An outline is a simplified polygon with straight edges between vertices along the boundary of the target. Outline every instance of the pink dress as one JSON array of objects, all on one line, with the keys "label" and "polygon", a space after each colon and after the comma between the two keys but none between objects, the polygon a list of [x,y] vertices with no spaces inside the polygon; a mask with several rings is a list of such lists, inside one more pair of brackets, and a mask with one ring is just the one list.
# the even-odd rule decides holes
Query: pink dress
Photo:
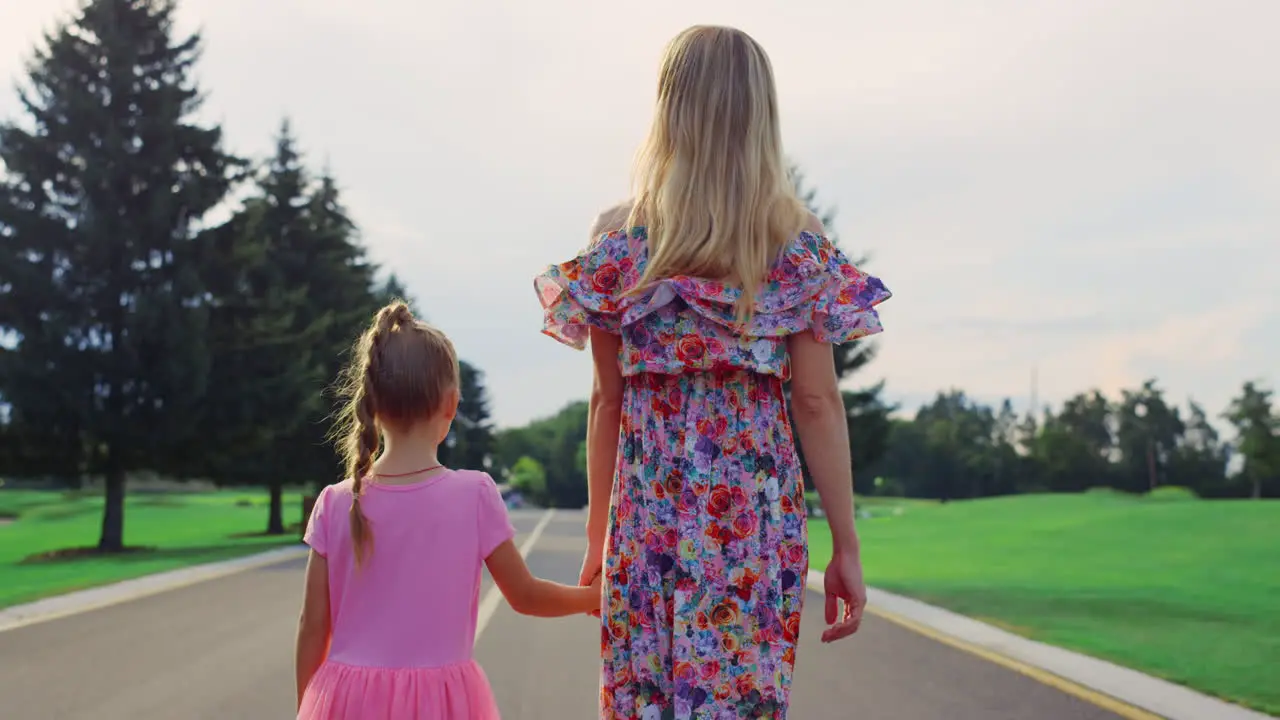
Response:
[{"label": "pink dress", "polygon": [[326,488],[318,497],[303,540],[328,561],[332,638],[328,656],[306,690],[297,718],[332,720],[495,720],[500,717],[488,680],[472,656],[483,559],[515,533],[496,485],[485,472],[449,471],[413,484],[395,485],[365,482],[361,505],[374,533],[373,550],[362,568],[356,570],[348,520],[353,494],[350,480]]}]

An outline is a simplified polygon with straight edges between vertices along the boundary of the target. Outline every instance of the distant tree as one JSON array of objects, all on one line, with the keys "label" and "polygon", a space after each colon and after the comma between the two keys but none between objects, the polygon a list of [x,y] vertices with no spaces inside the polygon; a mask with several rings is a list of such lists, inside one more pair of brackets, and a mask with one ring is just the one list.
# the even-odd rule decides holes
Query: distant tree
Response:
[{"label": "distant tree", "polygon": [[1250,488],[1249,495],[1254,499],[1280,496],[1280,419],[1273,406],[1273,390],[1261,388],[1256,382],[1245,382],[1238,397],[1232,400],[1224,416],[1236,430],[1235,446],[1244,460],[1241,475]]},{"label": "distant tree", "polygon": [[50,460],[66,471],[76,466],[105,477],[105,503],[98,547],[105,552],[123,549],[126,473],[171,462],[174,448],[188,447],[205,396],[208,362],[204,341],[207,312],[192,244],[199,222],[228,195],[237,161],[222,150],[221,129],[192,119],[202,100],[193,76],[201,45],[199,34],[174,38],[174,2],[163,0],[90,0],[42,40],[19,93],[24,119],[0,127],[0,334],[12,347],[0,356],[0,392],[12,406],[13,418],[37,438],[36,448],[65,455]]},{"label": "distant tree", "polygon": [[569,404],[553,416],[536,420],[522,427],[503,429],[496,434],[493,455],[493,466],[496,473],[509,479],[516,463],[525,455],[537,460],[546,470],[547,498],[552,507],[581,508],[587,503],[587,484],[584,464],[580,460],[586,431],[588,403],[580,401]]},{"label": "distant tree", "polygon": [[380,305],[384,306],[398,300],[405,302],[410,308],[415,316],[419,316],[419,309],[416,302],[396,274],[391,273],[378,291]]},{"label": "distant tree", "polygon": [[1116,486],[1120,489],[1136,492],[1147,491],[1167,482],[1169,464],[1185,429],[1178,409],[1167,404],[1154,379],[1148,379],[1137,390],[1123,390],[1121,402],[1115,407],[1116,427],[1116,444],[1119,454],[1116,470],[1118,474]]},{"label": "distant tree", "polygon": [[541,463],[529,456],[523,456],[511,467],[509,481],[511,486],[538,504],[547,504],[547,492],[546,473]]},{"label": "distant tree", "polygon": [[1078,492],[1094,486],[1107,486],[1113,482],[1112,457],[1113,453],[1112,418],[1112,406],[1098,390],[1075,395],[1067,400],[1057,414],[1046,411],[1038,433],[1031,441],[1031,456],[1038,464],[1038,476],[1046,490],[1061,492]]},{"label": "distant tree", "polygon": [[1228,448],[1220,439],[1218,432],[1209,422],[1205,410],[1194,401],[1189,401],[1185,428],[1169,461],[1169,475],[1171,484],[1187,487],[1204,497],[1220,497],[1230,494],[1231,488],[1227,478]]}]

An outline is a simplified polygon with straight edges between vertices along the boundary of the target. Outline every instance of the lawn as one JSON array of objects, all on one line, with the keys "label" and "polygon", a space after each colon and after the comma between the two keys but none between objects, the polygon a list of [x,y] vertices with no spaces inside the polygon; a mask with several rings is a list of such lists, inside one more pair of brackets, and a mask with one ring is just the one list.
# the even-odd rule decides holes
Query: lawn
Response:
[{"label": "lawn", "polygon": [[[1158,498],[1105,493],[1042,495],[947,503],[873,500],[864,504],[870,513],[858,521],[867,584],[942,606],[1034,639],[1077,650],[1272,713],[1280,712],[1280,683],[1276,682],[1280,649],[1280,501],[1206,501],[1179,498],[1177,492]],[[823,519],[809,522],[813,567],[824,568],[831,552],[830,532]]]},{"label": "lawn", "polygon": [[[0,517],[10,521],[0,523],[0,608],[48,596],[195,564],[220,560],[299,542],[297,532],[281,537],[265,537],[258,534],[266,527],[268,497],[264,491],[146,494],[135,494],[126,499],[125,544],[155,549],[112,556],[83,556],[64,559],[32,561],[33,556],[69,548],[90,547],[97,543],[103,504],[99,495],[0,489]],[[297,493],[286,496],[286,524],[301,519]]]}]

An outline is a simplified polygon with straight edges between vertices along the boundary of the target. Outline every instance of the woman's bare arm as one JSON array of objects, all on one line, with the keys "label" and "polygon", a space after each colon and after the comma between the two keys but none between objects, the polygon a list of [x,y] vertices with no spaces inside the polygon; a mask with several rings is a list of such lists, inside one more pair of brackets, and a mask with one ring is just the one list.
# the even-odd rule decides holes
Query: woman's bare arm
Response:
[{"label": "woman's bare arm", "polygon": [[586,447],[587,452],[588,510],[587,530],[589,542],[602,544],[607,526],[610,499],[615,470],[621,419],[623,382],[619,361],[621,342],[619,337],[593,327],[590,333],[590,344],[594,365],[593,385],[589,405]]},{"label": "woman's bare arm", "polygon": [[591,612],[600,609],[600,579],[597,574],[590,586],[568,586],[533,576],[513,542],[508,540],[497,547],[486,560],[486,565],[494,581],[512,609],[521,614],[539,617],[557,617]]},{"label": "woman's bare arm", "polygon": [[851,453],[846,414],[836,375],[832,344],[817,341],[810,331],[789,336],[789,351],[792,369],[791,394],[794,425],[799,433],[804,458],[817,489],[833,535],[833,550],[838,553],[858,554],[858,540],[854,524]]},{"label": "woman's bare arm", "polygon": [[305,577],[304,598],[296,639],[295,664],[297,700],[299,708],[306,689],[315,673],[323,663],[328,653],[331,636],[327,559],[312,549],[309,556]]}]

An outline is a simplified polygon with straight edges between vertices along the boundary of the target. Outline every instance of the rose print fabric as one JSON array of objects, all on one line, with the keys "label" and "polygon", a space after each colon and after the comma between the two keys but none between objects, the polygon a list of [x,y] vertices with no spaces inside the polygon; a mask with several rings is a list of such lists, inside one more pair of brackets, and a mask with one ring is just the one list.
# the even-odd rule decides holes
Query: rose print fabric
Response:
[{"label": "rose print fabric", "polygon": [[716,282],[692,277],[670,277],[638,294],[628,294],[643,273],[647,250],[643,228],[606,234],[575,259],[549,268],[534,281],[544,312],[544,333],[581,350],[592,326],[622,336],[621,365],[626,381],[604,573],[606,605],[602,617],[601,719],[657,719],[786,718],[808,564],[802,480],[783,394],[783,381],[790,376],[785,336],[811,329],[819,339],[837,343],[881,331],[874,307],[891,296],[880,281],[856,269],[825,237],[806,232],[798,236],[776,262],[755,301],[755,314],[745,326],[735,322],[734,305],[741,291]]}]

